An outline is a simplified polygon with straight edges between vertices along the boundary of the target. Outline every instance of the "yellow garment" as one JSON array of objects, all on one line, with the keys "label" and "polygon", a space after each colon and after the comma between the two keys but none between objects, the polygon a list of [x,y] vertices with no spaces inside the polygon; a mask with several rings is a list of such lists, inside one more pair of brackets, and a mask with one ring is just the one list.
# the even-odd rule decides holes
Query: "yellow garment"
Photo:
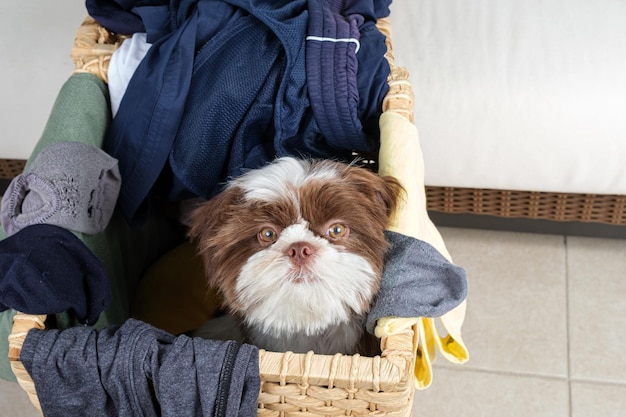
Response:
[{"label": "yellow garment", "polygon": [[207,286],[206,277],[201,259],[196,253],[196,248],[188,242],[184,242],[166,254],[151,266],[140,281],[132,311],[132,316],[173,334],[177,335],[195,329],[215,315],[221,305],[222,301],[218,293]]},{"label": "yellow garment", "polygon": [[[451,257],[439,232],[428,216],[424,183],[424,163],[417,128],[403,116],[392,112],[384,112],[380,118],[381,144],[379,155],[379,174],[384,175],[391,175],[400,181],[406,192],[392,218],[388,229],[427,242],[437,249],[445,258],[452,262]],[[463,363],[470,357],[461,336],[461,328],[465,317],[466,301],[463,301],[459,306],[438,318],[398,318],[394,317],[379,319],[375,331],[378,337],[394,334],[412,326],[416,336],[413,348],[416,355],[415,373],[416,387],[420,389],[428,388],[432,381],[432,363],[435,358],[435,348],[448,360],[457,363]],[[437,319],[448,334],[441,336],[436,325]]]}]

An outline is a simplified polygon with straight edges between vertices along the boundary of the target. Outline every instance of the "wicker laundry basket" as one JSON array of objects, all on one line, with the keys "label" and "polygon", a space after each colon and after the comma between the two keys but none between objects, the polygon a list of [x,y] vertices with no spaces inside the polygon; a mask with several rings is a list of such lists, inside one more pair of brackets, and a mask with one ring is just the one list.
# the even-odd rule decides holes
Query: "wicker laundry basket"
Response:
[{"label": "wicker laundry basket", "polygon": [[[261,350],[259,359],[261,386],[258,407],[258,416],[318,416],[352,415],[407,416],[411,414],[415,386],[413,374],[415,359],[413,330],[409,327],[404,331],[392,336],[381,338],[381,356],[372,357],[341,355],[302,354],[269,352]],[[72,54],[77,67],[76,72],[92,72],[106,82],[108,64],[112,53],[123,40],[100,26],[91,18],[87,18],[78,30]],[[34,405],[41,411],[34,384],[20,360],[21,348],[29,329],[44,329],[46,316],[29,315],[18,313],[15,317],[12,331],[9,337],[9,360],[19,383],[28,394]],[[388,57],[392,70],[389,78],[390,90],[382,106],[385,111],[394,111],[412,120],[413,96],[407,70],[395,66],[391,48],[390,23],[384,20],[379,23],[381,31],[388,37]]]}]

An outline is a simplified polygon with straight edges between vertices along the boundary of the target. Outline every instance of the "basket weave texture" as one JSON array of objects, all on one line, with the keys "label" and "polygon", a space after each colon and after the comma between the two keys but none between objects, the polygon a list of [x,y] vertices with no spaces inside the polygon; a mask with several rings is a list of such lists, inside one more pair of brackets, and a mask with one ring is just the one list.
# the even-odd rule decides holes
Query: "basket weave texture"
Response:
[{"label": "basket weave texture", "polygon": [[428,210],[448,213],[489,215],[501,217],[540,219],[558,221],[572,221],[618,225],[626,225],[626,195],[609,195],[520,191],[448,187],[432,187],[426,186]]},{"label": "basket weave texture", "polygon": [[[327,416],[348,415],[411,416],[415,386],[413,376],[413,369],[415,361],[413,329],[409,328],[395,335],[381,338],[381,355],[374,357],[366,357],[358,355],[321,355],[311,352],[303,354],[272,352],[261,350],[259,356],[261,387],[258,406],[258,416]],[[107,70],[112,52],[122,43],[123,38],[109,33],[88,16],[78,29],[72,54],[76,67],[75,72],[91,72],[107,82]],[[45,316],[39,316],[16,313],[9,341],[9,360],[20,385],[26,391],[35,407],[41,411],[34,383],[19,360],[22,346],[28,332],[32,329],[45,329]],[[382,20],[379,26],[388,39],[388,58],[391,68],[391,74],[389,78],[390,90],[382,106],[385,111],[395,111],[412,120],[413,96],[406,69],[395,67],[391,45],[391,27],[388,21]]]},{"label": "basket weave texture", "polygon": [[6,159],[0,159],[0,179],[7,179],[9,180],[20,174],[23,170],[25,166],[26,160]]}]

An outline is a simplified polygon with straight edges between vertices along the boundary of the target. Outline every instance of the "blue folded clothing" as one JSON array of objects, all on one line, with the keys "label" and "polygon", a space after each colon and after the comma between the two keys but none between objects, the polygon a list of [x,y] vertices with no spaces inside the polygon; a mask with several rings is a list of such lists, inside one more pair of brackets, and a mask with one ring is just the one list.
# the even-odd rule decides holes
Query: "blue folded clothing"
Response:
[{"label": "blue folded clothing", "polygon": [[0,312],[10,308],[29,314],[54,314],[68,311],[76,316],[80,323],[91,324],[96,322],[100,314],[111,302],[111,286],[104,266],[92,253],[82,241],[69,231],[59,226],[39,224],[26,227],[0,242]]}]

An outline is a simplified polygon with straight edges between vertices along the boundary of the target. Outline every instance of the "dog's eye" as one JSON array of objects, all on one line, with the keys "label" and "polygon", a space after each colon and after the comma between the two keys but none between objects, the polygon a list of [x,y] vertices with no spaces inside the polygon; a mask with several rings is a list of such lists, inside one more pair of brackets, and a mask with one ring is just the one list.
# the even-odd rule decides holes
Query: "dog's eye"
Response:
[{"label": "dog's eye", "polygon": [[329,238],[334,239],[340,239],[346,237],[347,237],[349,230],[347,226],[343,224],[339,223],[335,223],[330,226],[326,233]]},{"label": "dog's eye", "polygon": [[259,232],[257,236],[259,240],[262,244],[269,244],[273,243],[277,240],[278,236],[278,233],[273,228],[269,227],[265,227]]}]

